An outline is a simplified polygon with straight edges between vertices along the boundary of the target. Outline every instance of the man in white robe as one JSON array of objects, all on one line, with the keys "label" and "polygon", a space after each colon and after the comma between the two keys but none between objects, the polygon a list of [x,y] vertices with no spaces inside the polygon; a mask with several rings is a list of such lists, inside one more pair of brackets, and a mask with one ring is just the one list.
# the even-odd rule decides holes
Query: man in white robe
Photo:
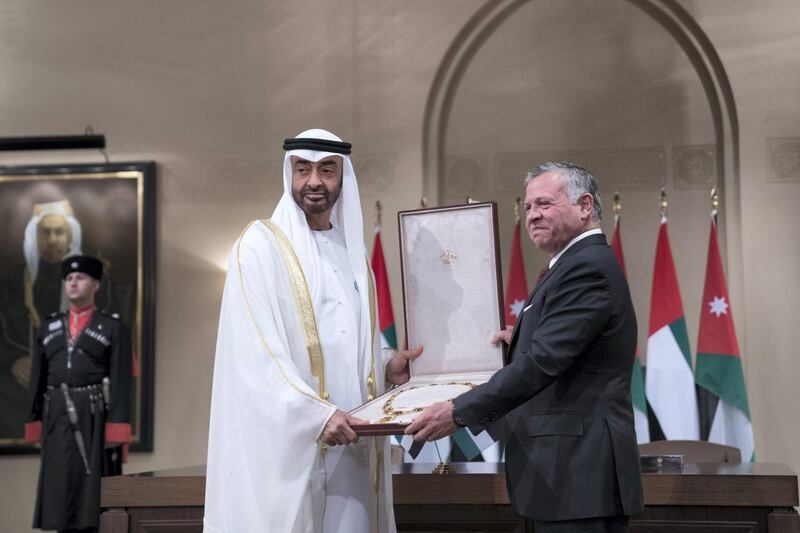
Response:
[{"label": "man in white robe", "polygon": [[270,220],[252,221],[233,246],[223,297],[215,360],[208,453],[204,529],[207,533],[284,532],[288,533],[351,532],[395,532],[388,439],[358,438],[350,426],[362,422],[346,413],[383,392],[385,380],[397,384],[408,380],[408,361],[420,355],[421,350],[396,352],[387,362],[381,356],[374,285],[364,245],[360,196],[349,154],[351,146],[329,132],[315,128],[285,141],[284,193]]}]

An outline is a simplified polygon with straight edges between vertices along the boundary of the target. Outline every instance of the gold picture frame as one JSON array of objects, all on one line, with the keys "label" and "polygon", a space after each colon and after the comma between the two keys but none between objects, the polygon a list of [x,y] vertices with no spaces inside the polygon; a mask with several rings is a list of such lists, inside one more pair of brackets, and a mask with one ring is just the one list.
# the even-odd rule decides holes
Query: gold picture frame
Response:
[{"label": "gold picture frame", "polygon": [[[135,354],[132,364],[139,369],[131,388],[132,416],[132,451],[153,449],[154,326],[155,221],[154,200],[155,162],[129,162],[110,164],[77,164],[0,167],[0,339],[0,454],[37,453],[36,447],[24,442],[24,424],[28,418],[31,397],[25,382],[30,368],[30,354],[36,338],[35,324],[38,317],[60,310],[65,304],[52,298],[33,298],[31,287],[38,281],[39,285],[60,283],[59,256],[80,253],[98,256],[104,263],[104,278],[97,296],[97,308],[110,313],[118,313],[131,331]],[[66,234],[60,244],[48,245],[34,227],[44,211],[61,214]]]}]

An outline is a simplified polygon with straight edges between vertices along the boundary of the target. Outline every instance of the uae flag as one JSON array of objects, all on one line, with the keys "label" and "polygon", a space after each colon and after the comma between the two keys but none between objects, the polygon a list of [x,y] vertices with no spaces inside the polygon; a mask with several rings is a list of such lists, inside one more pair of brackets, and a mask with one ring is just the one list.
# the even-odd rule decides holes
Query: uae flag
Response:
[{"label": "uae flag", "polygon": [[520,222],[516,221],[511,248],[511,255],[510,259],[505,298],[505,323],[508,325],[514,325],[521,312],[528,295],[528,290],[520,240]]},{"label": "uae flag", "polygon": [[645,386],[646,397],[667,440],[699,440],[699,425],[696,390],[692,370],[690,350],[682,302],[668,237],[666,216],[662,216],[657,245],[653,278],[648,341],[647,346],[647,362]]},{"label": "uae flag", "polygon": [[739,348],[736,337],[728,292],[719,251],[716,226],[712,219],[710,232],[707,265],[698,336],[696,383],[716,398],[716,409],[710,414],[711,424],[708,441],[738,447],[745,461],[754,461],[754,440]]},{"label": "uae flag", "polygon": [[397,340],[393,313],[391,299],[390,289],[381,242],[380,226],[378,224],[375,229],[371,266],[375,277],[378,305],[379,324],[382,336],[382,345],[386,347],[397,348]]},{"label": "uae flag", "polygon": [[[638,346],[637,346],[632,370],[631,393],[634,415],[635,427],[638,444],[645,443],[650,441],[649,425],[647,414],[647,404],[645,396],[644,381],[639,354]],[[620,221],[619,216],[615,216],[615,223],[614,232],[611,245],[617,259],[620,264],[624,274],[627,277],[620,231]]]}]

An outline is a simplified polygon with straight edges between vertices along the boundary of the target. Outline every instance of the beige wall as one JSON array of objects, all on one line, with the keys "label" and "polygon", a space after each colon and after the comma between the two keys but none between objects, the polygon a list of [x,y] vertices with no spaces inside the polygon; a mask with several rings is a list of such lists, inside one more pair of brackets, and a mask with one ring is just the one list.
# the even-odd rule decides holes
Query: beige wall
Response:
[{"label": "beige wall", "polygon": [[[416,206],[423,191],[422,132],[426,101],[442,56],[468,18],[484,3],[478,0],[290,2],[37,2],[13,0],[0,6],[0,136],[80,133],[87,124],[107,136],[111,161],[150,159],[157,161],[157,238],[155,452],[133,454],[127,472],[204,463],[216,324],[228,248],[249,220],[269,215],[280,192],[281,140],[309,127],[327,127],[355,144],[354,159],[364,198],[365,220],[371,221],[375,199],[384,204],[384,239],[398,323],[402,327],[394,213]],[[591,153],[660,148],[665,156],[661,173],[646,173],[646,183],[623,189],[626,256],[641,326],[646,327],[656,226],[656,191],[663,182],[674,196],[670,229],[693,347],[696,330],[707,232],[704,183],[682,186],[675,174],[675,147],[712,143],[705,98],[679,50],[642,12],[621,0],[606,3],[548,0],[524,4],[479,50],[453,100],[452,122],[444,156],[481,155],[485,174],[478,174],[476,197],[500,200],[504,266],[507,254],[513,187],[493,191],[499,154],[526,152]],[[796,238],[800,217],[793,208],[800,199],[800,31],[800,6],[792,0],[698,0],[685,3],[714,43],[730,76],[741,120],[741,257],[728,258],[737,322],[760,461],[787,462],[800,472],[800,436],[792,376],[800,374],[793,348],[799,344],[800,241]],[[28,531],[39,462],[34,456],[0,456],[0,531]],[[0,154],[0,164],[101,160],[95,154]],[[532,276],[542,258],[528,249],[528,269]],[[462,198],[458,180],[449,182],[453,200]],[[579,37],[567,40],[557,29],[570,26]]]}]

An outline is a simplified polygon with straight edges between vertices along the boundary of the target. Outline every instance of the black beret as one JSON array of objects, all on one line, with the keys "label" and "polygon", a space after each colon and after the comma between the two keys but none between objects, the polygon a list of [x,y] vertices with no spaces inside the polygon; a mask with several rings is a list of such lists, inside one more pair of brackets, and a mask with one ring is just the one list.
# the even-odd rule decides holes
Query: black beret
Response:
[{"label": "black beret", "polygon": [[103,267],[101,260],[91,256],[70,256],[63,260],[61,264],[62,278],[66,278],[69,273],[76,272],[84,273],[98,280],[102,279]]}]

